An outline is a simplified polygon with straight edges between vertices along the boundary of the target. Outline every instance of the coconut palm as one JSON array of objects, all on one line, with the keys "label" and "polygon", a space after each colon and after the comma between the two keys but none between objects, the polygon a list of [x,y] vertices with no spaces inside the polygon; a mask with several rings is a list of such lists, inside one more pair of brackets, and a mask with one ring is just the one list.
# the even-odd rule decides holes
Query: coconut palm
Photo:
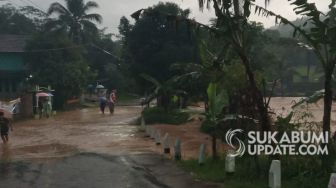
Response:
[{"label": "coconut palm", "polygon": [[93,1],[89,1],[85,3],[83,0],[64,0],[65,4],[65,7],[61,3],[55,2],[51,4],[48,10],[48,15],[50,16],[54,14],[58,16],[57,19],[51,19],[47,24],[48,28],[55,30],[59,30],[66,31],[71,39],[77,44],[83,41],[85,34],[94,33],[98,31],[96,23],[101,23],[102,19],[101,15],[94,13],[86,13],[94,8],[98,8],[98,4]]}]

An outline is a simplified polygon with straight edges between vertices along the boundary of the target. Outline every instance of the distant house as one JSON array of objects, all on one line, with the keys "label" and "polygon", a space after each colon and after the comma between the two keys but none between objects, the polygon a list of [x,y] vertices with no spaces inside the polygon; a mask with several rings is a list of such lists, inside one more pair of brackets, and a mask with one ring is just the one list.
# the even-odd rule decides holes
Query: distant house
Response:
[{"label": "distant house", "polygon": [[22,85],[26,78],[25,67],[23,58],[27,37],[20,35],[0,35],[0,100],[8,100],[18,98],[20,94],[19,89]]}]

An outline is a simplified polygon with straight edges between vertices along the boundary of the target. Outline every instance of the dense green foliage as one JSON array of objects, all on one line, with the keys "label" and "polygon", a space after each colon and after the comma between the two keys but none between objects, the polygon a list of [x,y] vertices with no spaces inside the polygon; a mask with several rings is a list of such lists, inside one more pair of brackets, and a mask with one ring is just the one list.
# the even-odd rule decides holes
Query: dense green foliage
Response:
[{"label": "dense green foliage", "polygon": [[34,77],[30,82],[44,86],[50,85],[55,91],[55,104],[56,108],[62,108],[66,100],[75,97],[75,98],[81,94],[83,88],[85,88],[91,76],[93,76],[89,66],[83,58],[80,48],[65,49],[56,51],[44,51],[44,49],[66,48],[66,47],[75,45],[65,36],[51,36],[47,34],[40,34],[33,38],[32,38],[27,47],[27,51],[32,51],[26,55],[26,59],[27,65],[29,69]]},{"label": "dense green foliage", "polygon": [[[183,10],[173,3],[160,3],[147,9],[146,13],[141,16],[131,28],[125,19],[121,19],[120,31],[123,36],[132,59],[130,70],[134,76],[136,76],[142,91],[144,91],[146,85],[138,76],[143,73],[150,75],[160,81],[168,80],[172,75],[172,71],[170,71],[170,66],[175,63],[180,62],[198,62],[198,57],[196,41],[190,34],[188,31],[188,27],[186,24],[182,24],[177,28],[168,23],[166,16],[159,15],[162,13],[181,16],[185,18],[189,16],[189,10]],[[155,18],[151,15],[157,15]]]},{"label": "dense green foliage", "polygon": [[179,111],[181,110],[176,110],[166,111],[165,109],[158,107],[154,107],[150,108],[146,108],[143,112],[144,117],[147,124],[153,124],[157,123],[162,124],[167,124],[178,125],[187,122],[189,118],[189,114],[187,112]]},{"label": "dense green foliage", "polygon": [[0,34],[13,34],[26,35],[29,39],[25,53],[27,68],[26,74],[33,76],[26,88],[30,85],[40,84],[44,86],[50,85],[56,90],[55,97],[56,98],[55,105],[58,108],[63,106],[66,100],[70,98],[78,98],[81,93],[86,90],[88,84],[95,84],[99,83],[105,85],[109,90],[113,88],[123,90],[128,82],[121,70],[124,66],[120,66],[121,60],[114,53],[118,52],[121,43],[112,41],[112,34],[105,34],[105,29],[99,30],[95,23],[100,23],[102,19],[100,15],[92,13],[91,9],[99,6],[94,2],[87,2],[75,0],[68,0],[64,6],[60,3],[54,3],[50,6],[49,11],[50,16],[35,8],[31,7],[26,7],[16,8],[9,4],[3,5],[0,9]]},{"label": "dense green foliage", "polygon": [[38,26],[40,25],[42,21],[41,19],[45,18],[45,15],[40,11],[32,7],[28,7],[16,8],[9,4],[7,4],[0,7],[0,34],[13,34],[24,35],[31,34],[37,31],[38,30]]}]

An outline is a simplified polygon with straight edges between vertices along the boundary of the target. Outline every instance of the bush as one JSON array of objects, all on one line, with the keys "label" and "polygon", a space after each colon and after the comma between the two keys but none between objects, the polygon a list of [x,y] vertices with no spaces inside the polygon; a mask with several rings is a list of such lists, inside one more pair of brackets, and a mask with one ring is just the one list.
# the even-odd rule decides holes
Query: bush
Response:
[{"label": "bush", "polygon": [[177,125],[182,124],[188,121],[189,117],[189,114],[176,109],[174,110],[165,111],[163,108],[155,107],[151,108],[149,108],[145,109],[143,113],[145,120],[147,124],[153,124],[157,123],[164,124],[170,124]]},{"label": "bush", "polygon": [[[250,156],[245,156],[242,158],[236,158],[236,173],[229,177],[225,172],[225,159],[221,159],[215,161],[209,158],[204,165],[200,166],[197,160],[188,160],[177,163],[183,168],[194,173],[196,177],[202,180],[224,183],[224,186],[230,188],[267,188],[268,182],[269,158],[266,156],[259,156],[260,172],[257,171],[255,165],[255,158]],[[297,156],[281,156],[282,176],[282,183],[283,187],[290,188],[303,187],[307,188],[326,187],[329,180],[330,174],[321,171],[319,157]]]}]

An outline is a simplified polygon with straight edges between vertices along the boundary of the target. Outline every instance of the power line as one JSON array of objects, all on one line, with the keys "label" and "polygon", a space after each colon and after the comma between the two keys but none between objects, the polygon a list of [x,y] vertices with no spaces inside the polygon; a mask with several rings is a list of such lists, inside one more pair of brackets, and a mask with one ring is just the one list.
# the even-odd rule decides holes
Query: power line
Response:
[{"label": "power line", "polygon": [[36,6],[38,9],[46,14],[48,14],[42,9],[44,8],[42,8],[31,0],[25,0]]},{"label": "power line", "polygon": [[13,1],[11,0],[7,0],[8,2],[17,6],[18,7],[20,7],[20,5],[19,5]]},{"label": "power line", "polygon": [[95,45],[96,44],[91,43],[91,46],[103,52],[104,53],[113,57],[120,61],[122,60],[117,56],[106,50]]},{"label": "power line", "polygon": [[29,6],[33,5],[33,7],[47,15],[46,11],[42,10],[44,9],[42,8],[38,5],[30,0],[24,0],[26,1],[23,0],[19,0],[23,3],[27,5],[25,6]]},{"label": "power line", "polygon": [[113,54],[113,53],[106,50],[92,43],[88,43],[90,44],[77,45],[66,47],[57,48],[43,49],[37,49],[26,51],[24,52],[27,53],[34,53],[43,52],[56,51],[60,51],[69,49],[73,49],[80,48],[86,46],[91,46],[110,56],[111,56],[116,59],[120,61],[121,61],[120,57],[117,56]]},{"label": "power line", "polygon": [[41,52],[56,51],[60,51],[70,49],[80,48],[89,44],[84,44],[86,45],[78,45],[66,47],[57,48],[43,49],[37,49],[26,51],[24,52],[27,53],[36,53]]}]

